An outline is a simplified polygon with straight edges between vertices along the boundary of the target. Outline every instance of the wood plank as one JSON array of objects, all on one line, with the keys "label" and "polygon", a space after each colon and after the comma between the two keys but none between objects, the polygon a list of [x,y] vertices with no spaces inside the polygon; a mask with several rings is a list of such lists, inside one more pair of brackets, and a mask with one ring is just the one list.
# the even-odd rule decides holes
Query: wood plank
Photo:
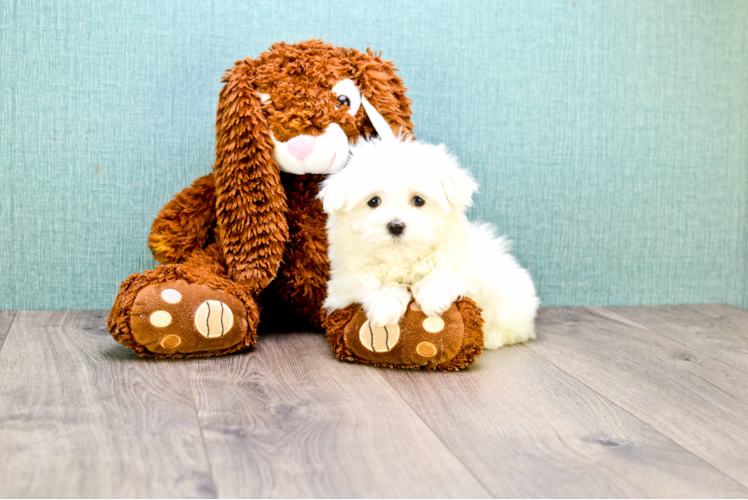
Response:
[{"label": "wood plank", "polygon": [[488,493],[413,411],[380,376],[381,369],[337,361],[323,335],[308,333],[264,334],[254,352],[195,363],[189,366],[200,418],[219,497],[487,497]]},{"label": "wood plank", "polygon": [[[745,497],[748,491],[735,481],[549,363],[522,345],[484,353],[475,365],[466,371],[453,374],[385,371],[380,373],[409,403],[460,459],[496,497]],[[541,330],[539,344],[550,343]]]},{"label": "wood plank", "polygon": [[700,352],[715,358],[736,369],[748,373],[748,312],[728,305],[672,305],[666,306],[632,307],[609,307],[608,309],[652,331],[682,343]]},{"label": "wood plank", "polygon": [[700,305],[694,305],[686,306],[702,314],[712,317],[728,324],[733,328],[740,332],[744,335],[748,335],[748,310],[743,309],[733,305],[725,304],[704,304]]},{"label": "wood plank", "polygon": [[745,419],[748,414],[748,376],[711,357],[664,336],[658,335],[607,308],[593,307],[589,308],[551,308],[542,310],[538,319],[538,328],[545,341],[527,344],[529,348],[665,435],[746,486],[748,482],[748,426]]},{"label": "wood plank", "polygon": [[744,337],[748,336],[748,311],[732,305],[726,304],[706,304],[704,305],[697,305],[685,306],[700,314],[715,319],[727,332],[731,336],[739,336]]},{"label": "wood plank", "polygon": [[186,373],[187,363],[140,359],[109,336],[105,328],[106,311],[60,312],[25,312],[18,313],[0,355],[0,474],[0,497],[209,497],[215,494]]},{"label": "wood plank", "polygon": [[0,350],[1,350],[8,332],[10,328],[14,318],[16,314],[16,311],[0,310]]}]

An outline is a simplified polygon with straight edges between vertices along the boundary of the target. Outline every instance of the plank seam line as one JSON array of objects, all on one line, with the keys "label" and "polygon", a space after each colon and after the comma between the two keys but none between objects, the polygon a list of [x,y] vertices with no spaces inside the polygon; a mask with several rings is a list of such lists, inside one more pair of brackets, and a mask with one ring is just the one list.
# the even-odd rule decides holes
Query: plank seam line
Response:
[{"label": "plank seam line", "polygon": [[691,307],[703,305],[708,306],[723,306],[731,308],[748,315],[748,310],[730,303],[720,302],[716,303],[696,304],[673,304],[676,305],[682,305],[687,307]]},{"label": "plank seam line", "polygon": [[680,306],[685,307],[694,312],[706,318],[713,319],[723,319],[721,318],[716,318],[705,313],[700,310],[700,306],[721,306],[735,311],[740,314],[744,316],[748,319],[748,310],[742,308],[728,303],[710,303],[706,304],[671,304],[671,306]]},{"label": "plank seam line", "polygon": [[11,319],[4,336],[2,337],[2,341],[0,341],[0,351],[1,351],[3,347],[5,342],[10,334],[11,330],[12,327],[18,315],[18,310],[13,310],[12,313]]},{"label": "plank seam line", "polygon": [[698,453],[692,450],[669,435],[630,411],[604,395],[551,361],[533,350],[524,343],[521,346],[575,380],[588,389],[621,410],[626,413],[678,447],[702,461],[716,471],[734,482],[739,486],[748,490],[748,485],[730,475]]},{"label": "plank seam line", "polygon": [[213,486],[214,494],[216,499],[220,498],[218,491],[218,486],[214,476],[213,469],[208,450],[207,443],[204,437],[204,434],[196,400],[191,377],[184,366],[183,371],[187,379],[190,390],[190,392],[196,419],[200,433],[200,435],[204,450],[210,476]]},{"label": "plank seam line", "polygon": [[[707,353],[696,347],[682,341],[677,338],[653,329],[643,324],[636,320],[632,319],[627,316],[623,316],[606,306],[600,307],[610,313],[624,318],[628,321],[640,327],[644,330],[665,338],[699,353],[704,356],[720,364],[744,374],[748,374],[745,370],[735,367],[711,354]],[[584,309],[595,315],[604,319],[611,319],[611,318],[595,314],[595,311],[585,307]],[[694,312],[707,319],[715,319],[697,311],[692,309]],[[734,398],[736,396],[730,396]]]},{"label": "plank seam line", "polygon": [[454,451],[449,445],[442,440],[438,433],[430,426],[404,397],[400,393],[395,386],[392,385],[382,373],[377,373],[390,387],[397,396],[399,398],[410,408],[413,413],[426,427],[433,434],[437,441],[441,443],[450,454],[456,459],[484,490],[488,494],[490,498],[497,498],[493,493],[480,479],[476,474]]}]

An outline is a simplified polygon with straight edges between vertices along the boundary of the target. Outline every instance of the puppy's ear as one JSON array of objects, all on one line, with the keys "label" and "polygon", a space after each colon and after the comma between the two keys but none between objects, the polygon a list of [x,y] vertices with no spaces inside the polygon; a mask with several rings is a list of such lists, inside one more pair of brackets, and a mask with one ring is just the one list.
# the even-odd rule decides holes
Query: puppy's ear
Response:
[{"label": "puppy's ear", "polygon": [[262,290],[274,278],[281,261],[288,237],[286,193],[281,183],[279,170],[272,157],[274,146],[269,128],[261,109],[261,104],[254,80],[256,61],[247,59],[239,62],[223,77],[224,88],[220,91],[216,123],[216,161],[214,166],[216,190],[216,208],[220,237],[230,277],[244,284],[254,291]]},{"label": "puppy's ear", "polygon": [[447,153],[443,146],[440,146],[444,153],[449,156],[449,161],[446,165],[441,179],[441,183],[448,201],[452,205],[461,209],[472,205],[472,194],[478,191],[478,186],[471,174],[460,166],[456,159]]},{"label": "puppy's ear", "polygon": [[343,178],[345,175],[344,170],[327,177],[323,182],[319,193],[317,197],[322,201],[324,211],[328,214],[333,214],[339,212],[345,208],[347,204],[348,193],[346,188],[346,184]]}]

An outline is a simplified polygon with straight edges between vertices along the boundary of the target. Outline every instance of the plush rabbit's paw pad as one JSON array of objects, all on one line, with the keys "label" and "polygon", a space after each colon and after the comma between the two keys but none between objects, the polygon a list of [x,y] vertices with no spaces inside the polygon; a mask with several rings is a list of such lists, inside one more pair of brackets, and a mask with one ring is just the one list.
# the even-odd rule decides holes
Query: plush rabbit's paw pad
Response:
[{"label": "plush rabbit's paw pad", "polygon": [[406,313],[399,322],[380,327],[374,326],[363,311],[359,311],[345,328],[344,341],[347,346],[357,358],[377,364],[412,368],[433,366],[446,362],[455,357],[462,347],[465,330],[462,317],[454,304],[441,316],[426,316],[417,302],[413,301],[406,307]]},{"label": "plush rabbit's paw pad", "polygon": [[223,290],[217,290],[204,285],[178,280],[173,282],[155,283],[144,287],[137,295],[131,311],[130,324],[133,338],[151,352],[162,354],[187,353],[224,349],[237,344],[246,336],[248,326],[246,310],[241,301],[236,297]]}]

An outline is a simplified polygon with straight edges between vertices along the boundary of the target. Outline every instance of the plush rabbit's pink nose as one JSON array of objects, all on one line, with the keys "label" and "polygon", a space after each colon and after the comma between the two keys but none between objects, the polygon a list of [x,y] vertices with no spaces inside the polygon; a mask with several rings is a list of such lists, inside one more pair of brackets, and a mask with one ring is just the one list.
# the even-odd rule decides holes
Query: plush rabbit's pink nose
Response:
[{"label": "plush rabbit's pink nose", "polygon": [[286,144],[289,152],[298,159],[303,161],[313,150],[315,146],[316,139],[314,136],[306,135],[299,135],[289,140]]}]

